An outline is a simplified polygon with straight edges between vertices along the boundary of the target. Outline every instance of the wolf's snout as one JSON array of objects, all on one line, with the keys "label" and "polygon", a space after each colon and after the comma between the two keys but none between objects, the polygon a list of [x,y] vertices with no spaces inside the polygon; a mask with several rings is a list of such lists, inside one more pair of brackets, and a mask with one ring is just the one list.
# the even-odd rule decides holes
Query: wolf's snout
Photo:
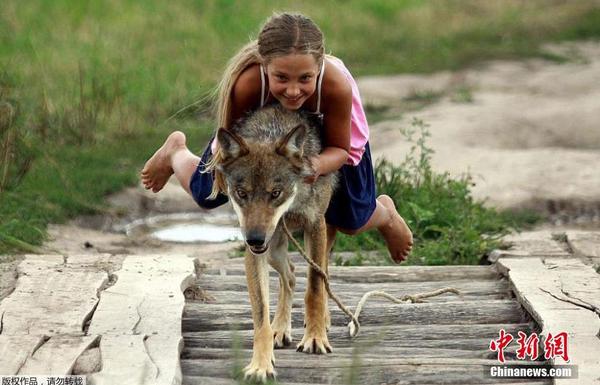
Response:
[{"label": "wolf's snout", "polygon": [[266,234],[263,232],[258,231],[254,230],[252,230],[247,233],[246,240],[246,242],[249,246],[254,247],[263,246],[265,242]]}]

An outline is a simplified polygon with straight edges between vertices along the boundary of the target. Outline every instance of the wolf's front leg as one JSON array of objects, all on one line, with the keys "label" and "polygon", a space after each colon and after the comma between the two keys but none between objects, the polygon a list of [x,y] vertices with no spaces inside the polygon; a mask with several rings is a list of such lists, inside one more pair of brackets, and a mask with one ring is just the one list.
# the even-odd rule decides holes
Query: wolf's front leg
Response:
[{"label": "wolf's front leg", "polygon": [[294,267],[288,256],[288,243],[286,235],[281,231],[276,231],[276,239],[271,240],[271,257],[269,261],[271,265],[279,274],[279,294],[277,307],[272,324],[273,333],[273,342],[275,348],[282,348],[290,345],[292,341],[291,330],[291,313],[295,284]]},{"label": "wolf's front leg", "polygon": [[269,289],[267,256],[254,256],[247,250],[245,256],[245,268],[248,288],[252,311],[254,330],[253,353],[252,359],[249,365],[244,368],[244,377],[247,379],[252,379],[265,382],[267,378],[275,378],[273,347],[273,332],[270,324],[269,301]]},{"label": "wolf's front leg", "polygon": [[[327,337],[328,317],[327,297],[323,278],[315,271],[311,268],[308,272],[307,279],[307,286],[305,296],[305,333],[303,338],[297,346],[297,350],[301,352],[323,354],[332,352],[332,350]],[[323,271],[327,271],[328,257],[326,250],[326,230],[325,219],[323,217],[318,223],[305,229],[305,245],[310,257]]]}]

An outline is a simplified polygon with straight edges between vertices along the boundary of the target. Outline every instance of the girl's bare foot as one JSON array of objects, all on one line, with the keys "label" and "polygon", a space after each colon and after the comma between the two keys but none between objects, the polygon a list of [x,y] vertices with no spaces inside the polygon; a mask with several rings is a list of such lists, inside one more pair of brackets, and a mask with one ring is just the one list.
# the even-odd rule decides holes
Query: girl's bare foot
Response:
[{"label": "girl's bare foot", "polygon": [[165,142],[146,163],[141,173],[141,179],[143,184],[146,189],[150,189],[155,193],[161,190],[174,172],[171,163],[172,156],[177,150],[186,149],[186,138],[184,134],[178,130],[169,135]]},{"label": "girl's bare foot", "polygon": [[382,195],[377,198],[377,201],[387,208],[390,216],[388,223],[378,228],[386,242],[392,258],[397,264],[405,260],[411,251],[413,244],[413,240],[412,233],[403,218],[398,213],[392,199],[386,195]]}]

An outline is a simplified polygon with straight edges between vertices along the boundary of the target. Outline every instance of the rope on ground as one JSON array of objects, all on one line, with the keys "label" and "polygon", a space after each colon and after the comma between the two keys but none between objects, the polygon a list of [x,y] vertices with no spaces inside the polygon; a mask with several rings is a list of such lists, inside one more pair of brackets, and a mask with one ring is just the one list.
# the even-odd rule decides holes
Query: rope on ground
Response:
[{"label": "rope on ground", "polygon": [[293,236],[287,227],[285,220],[283,218],[283,229],[287,236],[294,245],[305,260],[324,280],[325,288],[330,298],[337,304],[338,308],[351,318],[351,320],[348,325],[349,334],[351,338],[356,337],[360,331],[360,325],[358,318],[363,307],[368,299],[373,296],[377,296],[385,298],[395,303],[404,303],[408,302],[415,303],[420,303],[425,302],[424,299],[440,295],[449,292],[459,295],[461,294],[456,288],[447,287],[430,292],[413,295],[406,295],[400,298],[395,297],[383,291],[376,290],[365,293],[357,305],[354,315],[331,290],[327,274],[309,257],[301,246]]}]

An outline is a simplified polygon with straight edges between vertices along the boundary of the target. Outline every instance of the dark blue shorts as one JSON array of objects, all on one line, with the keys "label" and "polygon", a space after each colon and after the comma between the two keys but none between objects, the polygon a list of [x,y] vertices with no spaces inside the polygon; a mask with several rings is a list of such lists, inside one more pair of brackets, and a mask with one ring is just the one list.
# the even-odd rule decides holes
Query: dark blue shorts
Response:
[{"label": "dark blue shorts", "polygon": [[365,225],[372,215],[376,207],[376,190],[369,144],[370,143],[366,143],[366,147],[361,160],[358,165],[344,165],[339,171],[339,179],[337,188],[334,193],[331,200],[325,216],[327,223],[336,227],[351,230],[356,230]]},{"label": "dark blue shorts", "polygon": [[225,194],[219,193],[215,200],[210,200],[206,198],[211,194],[214,180],[214,173],[204,173],[205,166],[212,156],[211,145],[214,138],[209,141],[208,145],[203,154],[197,169],[192,176],[190,183],[190,188],[193,198],[200,207],[207,209],[215,208],[228,202],[228,198]]},{"label": "dark blue shorts", "polygon": [[[359,164],[355,166],[351,165],[344,165],[339,171],[339,178],[338,185],[333,195],[329,206],[325,215],[327,223],[337,227],[349,230],[355,230],[365,225],[376,208],[376,191],[369,145],[367,142],[365,151]],[[220,192],[215,200],[206,199],[211,193],[214,179],[212,173],[204,173],[205,165],[212,155],[211,148],[212,139],[206,148],[196,171],[193,175],[190,182],[190,188],[194,199],[200,207],[208,209],[214,208],[222,205],[228,201],[228,197]]]}]

